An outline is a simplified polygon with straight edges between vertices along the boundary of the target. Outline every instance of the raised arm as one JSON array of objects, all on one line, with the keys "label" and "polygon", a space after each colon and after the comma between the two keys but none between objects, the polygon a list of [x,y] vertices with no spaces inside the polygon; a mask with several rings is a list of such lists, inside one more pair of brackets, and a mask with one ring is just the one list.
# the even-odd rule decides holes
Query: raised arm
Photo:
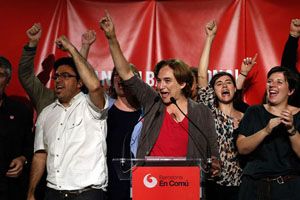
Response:
[{"label": "raised arm", "polygon": [[31,28],[26,31],[26,33],[28,37],[29,40],[28,45],[30,47],[37,47],[39,41],[41,37],[42,32],[42,28],[40,23],[35,23]]},{"label": "raised arm", "polygon": [[35,76],[34,71],[34,60],[36,53],[36,49],[42,33],[42,28],[39,23],[35,23],[31,28],[26,31],[28,39],[28,44],[24,47],[21,58],[19,64],[18,73],[18,77],[23,87],[33,103],[36,109],[38,114],[42,111],[42,109],[54,101],[55,97],[54,92],[49,89]]},{"label": "raised arm", "polygon": [[103,109],[105,104],[104,91],[103,87],[101,86],[93,67],[89,64],[85,58],[81,55],[75,47],[65,36],[60,36],[56,41],[57,46],[64,51],[68,51],[71,55],[72,56],[74,61],[80,77],[84,84],[87,88],[89,92],[89,95],[91,100],[94,105],[101,109]]},{"label": "raised arm", "polygon": [[203,51],[199,62],[198,71],[198,86],[201,87],[206,87],[208,84],[208,74],[207,76],[208,71],[209,59],[210,55],[211,47],[217,31],[217,26],[215,22],[215,21],[208,22],[205,28],[206,34],[206,39]]},{"label": "raised arm", "polygon": [[110,50],[110,51],[114,64],[119,75],[123,80],[127,80],[134,76],[133,72],[130,69],[130,65],[126,58],[125,58],[121,49],[115,33],[115,30],[113,22],[108,12],[106,10],[105,16],[100,21],[100,26],[101,28],[104,32],[109,44]]},{"label": "raised arm", "polygon": [[91,45],[95,42],[96,38],[96,32],[93,30],[90,30],[86,31],[86,32],[82,34],[81,41],[82,46],[81,44],[81,46],[80,53],[83,57],[87,59],[88,57],[89,52]]},{"label": "raised arm", "polygon": [[299,73],[296,68],[297,56],[298,41],[300,36],[300,19],[294,19],[291,21],[290,28],[290,32],[289,37],[285,45],[285,47],[282,56],[281,62],[281,66],[287,67],[288,68],[295,72]]},{"label": "raised arm", "polygon": [[256,53],[253,58],[249,57],[245,58],[242,63],[239,76],[238,76],[236,84],[236,88],[239,90],[243,89],[243,86],[246,78],[248,74],[256,63],[257,55]]}]

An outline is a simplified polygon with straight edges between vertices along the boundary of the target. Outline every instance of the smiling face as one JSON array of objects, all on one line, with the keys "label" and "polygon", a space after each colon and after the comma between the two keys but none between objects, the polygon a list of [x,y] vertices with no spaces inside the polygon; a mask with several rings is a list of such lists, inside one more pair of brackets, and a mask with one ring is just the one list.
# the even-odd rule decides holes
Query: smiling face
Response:
[{"label": "smiling face", "polygon": [[162,100],[165,104],[169,104],[171,102],[169,98],[174,97],[176,100],[185,96],[183,95],[182,90],[185,87],[186,83],[180,84],[177,81],[174,75],[174,71],[167,65],[166,65],[159,70],[157,78],[157,90],[159,93],[162,99]]},{"label": "smiling face", "polygon": [[222,103],[227,104],[232,102],[236,89],[236,88],[233,82],[232,78],[227,75],[223,75],[216,80],[213,86],[216,96],[219,102]]},{"label": "smiling face", "polygon": [[[57,68],[57,69],[55,73],[55,76],[57,76],[55,80],[55,86],[54,90],[57,97],[61,104],[68,104],[74,96],[78,94],[81,90],[80,89],[82,86],[82,81],[77,79],[76,73],[75,72],[71,66],[67,65],[62,65]],[[68,76],[62,76],[65,75],[68,74]]]},{"label": "smiling face", "polygon": [[267,82],[267,96],[268,102],[272,105],[278,105],[282,103],[287,103],[289,96],[292,95],[293,91],[294,90],[290,91],[289,89],[289,85],[283,73],[284,72],[276,72],[272,74],[271,74],[268,79]]}]

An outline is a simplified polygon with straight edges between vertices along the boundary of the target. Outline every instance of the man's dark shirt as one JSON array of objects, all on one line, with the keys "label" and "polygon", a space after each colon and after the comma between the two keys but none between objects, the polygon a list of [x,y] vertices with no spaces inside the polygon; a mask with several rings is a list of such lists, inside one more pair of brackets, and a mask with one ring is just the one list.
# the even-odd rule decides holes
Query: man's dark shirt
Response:
[{"label": "man's dark shirt", "polygon": [[16,101],[4,95],[2,104],[0,107],[0,191],[7,187],[7,179],[5,175],[7,171],[12,160],[20,156],[25,156],[27,161],[30,162],[32,156],[33,148],[32,120],[33,118],[32,112],[23,104]]}]

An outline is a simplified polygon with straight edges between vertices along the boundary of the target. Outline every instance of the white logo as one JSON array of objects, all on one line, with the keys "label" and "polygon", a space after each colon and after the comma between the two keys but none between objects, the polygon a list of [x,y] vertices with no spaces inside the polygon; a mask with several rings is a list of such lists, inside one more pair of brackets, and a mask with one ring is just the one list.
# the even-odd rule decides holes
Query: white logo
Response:
[{"label": "white logo", "polygon": [[152,188],[156,186],[157,184],[157,179],[154,177],[150,175],[152,174],[148,174],[144,177],[143,181],[144,185],[148,188]]}]

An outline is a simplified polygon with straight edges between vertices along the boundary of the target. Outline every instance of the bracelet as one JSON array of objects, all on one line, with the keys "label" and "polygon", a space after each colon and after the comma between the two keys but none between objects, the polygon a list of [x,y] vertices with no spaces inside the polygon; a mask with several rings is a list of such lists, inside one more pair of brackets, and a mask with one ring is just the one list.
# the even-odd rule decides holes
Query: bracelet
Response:
[{"label": "bracelet", "polygon": [[247,75],[246,75],[241,72],[240,71],[240,75],[245,76],[243,77],[247,77]]},{"label": "bracelet", "polygon": [[289,136],[293,136],[297,133],[297,129],[296,128],[292,128],[294,129],[290,132],[288,131]]}]

